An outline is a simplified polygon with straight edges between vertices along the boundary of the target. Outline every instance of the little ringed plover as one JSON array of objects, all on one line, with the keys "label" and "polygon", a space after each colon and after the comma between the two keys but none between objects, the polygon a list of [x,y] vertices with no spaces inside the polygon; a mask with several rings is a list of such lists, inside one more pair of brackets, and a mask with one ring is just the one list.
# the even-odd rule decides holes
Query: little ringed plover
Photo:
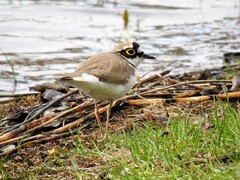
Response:
[{"label": "little ringed plover", "polygon": [[95,101],[95,115],[99,126],[102,133],[103,133],[100,117],[98,110],[97,102],[104,100],[111,100],[107,112],[107,117],[106,128],[108,128],[111,109],[112,104],[113,100],[124,96],[134,85],[137,78],[136,74],[136,70],[137,66],[141,63],[143,59],[155,59],[155,57],[145,54],[139,44],[131,41],[120,43],[114,47],[112,51],[100,53],[93,56],[88,59],[79,65],[75,72],[66,74],[62,77],[59,80],[79,89],[82,92],[92,97]]}]

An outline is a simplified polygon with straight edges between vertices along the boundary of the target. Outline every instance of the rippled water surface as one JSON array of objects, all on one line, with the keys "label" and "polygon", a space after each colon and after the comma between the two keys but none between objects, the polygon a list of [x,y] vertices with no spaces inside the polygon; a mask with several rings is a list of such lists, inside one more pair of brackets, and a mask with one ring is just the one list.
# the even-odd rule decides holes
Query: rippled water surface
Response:
[{"label": "rippled water surface", "polygon": [[240,48],[240,21],[239,16],[240,8],[238,0],[176,0],[168,1],[150,0],[146,2],[142,0],[123,1],[109,0],[69,1],[13,0],[0,1],[0,93],[8,93],[12,92],[14,88],[13,77],[13,71],[10,65],[12,62],[17,82],[16,93],[28,92],[29,87],[41,83],[54,80],[54,74],[74,71],[78,63],[92,55],[101,51],[110,51],[116,43],[126,39],[126,35],[123,29],[123,24],[122,15],[125,8],[129,13],[129,21],[128,32],[131,37],[142,45],[144,51],[157,57],[157,60],[147,60],[139,67],[138,71],[139,75],[143,74],[160,65],[166,65],[160,70],[169,69],[174,73],[178,73],[214,67],[220,67],[223,63],[223,52],[237,52]]}]

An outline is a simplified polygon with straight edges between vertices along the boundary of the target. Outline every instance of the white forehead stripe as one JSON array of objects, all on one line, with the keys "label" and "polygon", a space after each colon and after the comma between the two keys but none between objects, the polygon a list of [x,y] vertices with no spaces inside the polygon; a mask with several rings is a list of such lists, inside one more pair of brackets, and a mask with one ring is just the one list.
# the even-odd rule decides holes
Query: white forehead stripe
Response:
[{"label": "white forehead stripe", "polygon": [[133,45],[128,45],[130,46],[125,46],[124,45],[123,50],[130,48],[133,48]]},{"label": "white forehead stripe", "polygon": [[142,53],[143,51],[141,47],[142,46],[139,46],[137,51],[138,53]]}]

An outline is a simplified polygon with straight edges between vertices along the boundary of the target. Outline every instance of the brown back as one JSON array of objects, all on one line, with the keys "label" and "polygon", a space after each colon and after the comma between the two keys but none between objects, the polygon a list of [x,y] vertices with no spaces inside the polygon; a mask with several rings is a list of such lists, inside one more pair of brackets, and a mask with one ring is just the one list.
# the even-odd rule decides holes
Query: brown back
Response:
[{"label": "brown back", "polygon": [[86,73],[98,77],[100,81],[101,81],[114,84],[121,83],[126,83],[129,77],[134,74],[134,69],[130,66],[128,62],[119,55],[112,52],[104,52],[106,53],[101,53],[91,57],[84,62],[80,64],[80,65],[74,73],[70,73],[65,75],[67,76],[63,78],[72,78],[78,76],[79,76],[84,73]]}]

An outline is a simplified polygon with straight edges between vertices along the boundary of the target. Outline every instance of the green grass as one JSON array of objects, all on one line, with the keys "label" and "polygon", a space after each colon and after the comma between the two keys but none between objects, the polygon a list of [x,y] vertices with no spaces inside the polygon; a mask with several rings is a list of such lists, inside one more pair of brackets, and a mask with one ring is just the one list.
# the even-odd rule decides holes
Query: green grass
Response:
[{"label": "green grass", "polygon": [[[136,126],[129,132],[121,132],[110,136],[110,139],[102,144],[96,144],[93,142],[87,149],[85,143],[78,142],[75,146],[72,153],[89,158],[100,159],[105,162],[94,170],[96,176],[100,174],[104,177],[115,179],[177,179],[181,178],[192,179],[213,179],[217,178],[224,179],[240,179],[240,122],[239,113],[228,104],[219,104],[214,109],[213,115],[206,120],[210,123],[209,129],[204,128],[205,123],[201,121],[201,123],[194,124],[186,117],[171,118],[169,125],[165,129],[156,125],[144,123],[144,127]],[[78,175],[82,174],[89,175],[87,169],[79,170],[76,165],[76,172]]]},{"label": "green grass", "polygon": [[[95,142],[90,139],[83,141],[81,138],[75,139],[70,148],[57,150],[51,161],[57,161],[62,163],[54,164],[49,168],[56,173],[66,171],[74,178],[79,179],[175,179],[240,179],[240,115],[237,108],[232,108],[230,104],[217,102],[213,110],[213,112],[204,117],[196,117],[193,124],[192,118],[188,117],[182,117],[180,113],[177,118],[170,118],[169,124],[164,128],[159,126],[153,122],[138,122],[132,123],[132,128],[125,131],[123,130],[113,134],[109,134],[109,139],[101,142]],[[47,168],[42,164],[35,167],[35,171],[21,170],[26,178],[28,173],[31,179],[39,179],[43,175],[42,169]],[[9,176],[6,170],[2,171],[6,180],[14,176]],[[59,157],[64,157],[62,161]],[[51,176],[51,171],[47,171]]]}]

